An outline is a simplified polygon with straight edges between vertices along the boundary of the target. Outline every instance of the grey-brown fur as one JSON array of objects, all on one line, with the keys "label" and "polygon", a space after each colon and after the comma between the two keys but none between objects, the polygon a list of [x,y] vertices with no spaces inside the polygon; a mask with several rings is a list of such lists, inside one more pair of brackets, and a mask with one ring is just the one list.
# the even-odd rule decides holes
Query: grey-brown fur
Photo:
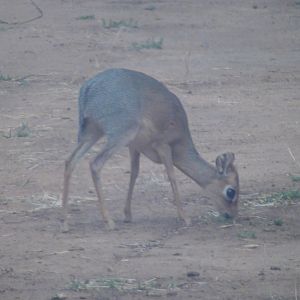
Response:
[{"label": "grey-brown fur", "polygon": [[[110,229],[114,228],[114,223],[104,206],[100,180],[100,173],[104,164],[120,147],[125,146],[129,148],[131,160],[131,176],[125,208],[125,221],[130,222],[132,218],[131,211],[131,200],[135,181],[139,171],[139,159],[141,153],[156,163],[164,163],[171,185],[179,217],[189,224],[189,219],[185,214],[180,203],[180,199],[174,172],[174,166],[190,177],[203,187],[208,186],[217,199],[217,205],[220,211],[235,216],[237,212],[239,188],[238,175],[233,165],[234,157],[233,153],[226,153],[218,157],[216,161],[216,167],[210,164],[201,157],[195,148],[189,130],[187,117],[180,100],[160,82],[149,76],[139,72],[123,69],[110,69],[99,74],[86,82],[80,90],[79,103],[79,122],[78,145],[72,154],[66,162],[64,180],[63,202],[64,212],[64,230],[67,230],[67,203],[70,177],[76,163],[101,137],[106,136],[107,141],[103,149],[90,164],[91,172],[99,201],[100,213]],[[228,199],[226,193],[232,198]]]}]

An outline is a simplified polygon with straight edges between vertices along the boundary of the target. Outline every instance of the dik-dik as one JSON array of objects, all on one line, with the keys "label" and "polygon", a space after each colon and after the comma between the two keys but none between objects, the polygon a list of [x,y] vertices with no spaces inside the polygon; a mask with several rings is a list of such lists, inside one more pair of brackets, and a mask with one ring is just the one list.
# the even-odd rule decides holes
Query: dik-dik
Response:
[{"label": "dik-dik", "polygon": [[101,151],[90,163],[90,168],[98,199],[101,214],[109,229],[113,229],[115,225],[104,205],[104,199],[101,188],[100,173],[107,160],[123,146],[128,146],[131,160],[131,168],[129,188],[124,211],[126,223],[132,221],[131,202],[134,187],[139,171],[140,154],[143,154],[154,162],[164,165],[171,185],[178,216],[188,225],[191,221],[186,215],[181,204],[174,170],[174,166],[192,179],[202,187],[209,187],[209,191],[213,193],[215,202],[220,213],[235,217],[238,209],[239,189],[239,178],[234,163],[234,153],[225,153],[217,157],[215,166],[203,159],[195,148],[189,129],[187,116],[180,100],[160,82],[153,78],[140,72],[124,69],[109,69],[97,75],[84,83],[80,90],[79,103],[79,121],[78,144],[71,156],[65,161],[64,186],[62,200],[64,212],[64,231],[68,230],[67,218],[68,214],[67,204],[70,178],[76,164],[83,155],[101,138],[106,136],[106,143]]}]

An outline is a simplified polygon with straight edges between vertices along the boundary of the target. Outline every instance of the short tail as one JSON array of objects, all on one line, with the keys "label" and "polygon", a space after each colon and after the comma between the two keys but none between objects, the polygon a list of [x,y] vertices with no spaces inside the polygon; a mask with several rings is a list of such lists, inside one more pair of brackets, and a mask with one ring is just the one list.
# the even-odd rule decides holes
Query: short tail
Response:
[{"label": "short tail", "polygon": [[84,116],[84,109],[86,102],[86,89],[87,88],[83,87],[80,89],[80,93],[78,101],[78,107],[79,119],[78,136],[78,143],[80,143],[82,138],[85,127],[85,123],[86,123]]}]

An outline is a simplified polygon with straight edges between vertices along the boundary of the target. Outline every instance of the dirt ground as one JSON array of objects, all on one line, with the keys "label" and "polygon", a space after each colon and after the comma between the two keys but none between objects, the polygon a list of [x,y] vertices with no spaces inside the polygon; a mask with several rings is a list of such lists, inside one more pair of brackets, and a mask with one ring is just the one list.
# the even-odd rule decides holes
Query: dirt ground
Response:
[{"label": "dirt ground", "polygon": [[[0,300],[83,299],[216,299],[297,300],[300,296],[300,203],[299,199],[300,149],[300,35],[300,2],[293,0],[187,0],[123,0],[2,0],[0,6],[0,236]],[[164,82],[181,100],[187,112],[194,141],[203,157],[212,162],[218,154],[228,151],[235,152],[241,183],[240,213],[235,225],[227,223],[215,214],[213,202],[196,184],[179,172],[177,176],[184,208],[193,219],[191,227],[185,227],[176,218],[176,212],[171,202],[172,194],[163,168],[143,158],[133,200],[133,224],[123,224],[123,208],[129,177],[128,149],[124,149],[108,163],[103,172],[106,204],[117,223],[117,229],[112,232],[106,230],[98,212],[96,198],[87,163],[101,148],[101,143],[92,149],[74,172],[70,194],[71,200],[70,233],[61,233],[61,195],[64,161],[76,146],[77,124],[77,94],[83,81],[100,71],[112,67],[124,67],[144,72]]]}]

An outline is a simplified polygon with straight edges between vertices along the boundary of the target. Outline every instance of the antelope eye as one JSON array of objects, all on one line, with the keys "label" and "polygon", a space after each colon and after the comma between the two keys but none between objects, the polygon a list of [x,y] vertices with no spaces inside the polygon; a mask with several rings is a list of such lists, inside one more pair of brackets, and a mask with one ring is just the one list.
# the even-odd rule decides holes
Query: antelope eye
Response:
[{"label": "antelope eye", "polygon": [[226,190],[226,195],[227,199],[232,201],[234,198],[236,194],[236,193],[235,189],[234,189],[230,187],[229,186]]}]

